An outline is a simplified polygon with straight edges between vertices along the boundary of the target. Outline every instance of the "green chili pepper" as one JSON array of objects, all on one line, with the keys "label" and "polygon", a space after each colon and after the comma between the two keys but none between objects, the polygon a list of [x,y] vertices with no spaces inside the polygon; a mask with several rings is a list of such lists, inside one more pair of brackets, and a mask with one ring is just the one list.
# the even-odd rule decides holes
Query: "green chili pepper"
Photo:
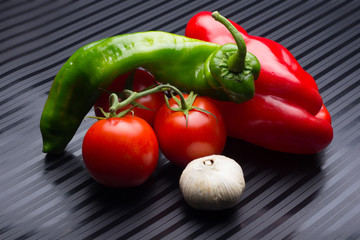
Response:
[{"label": "green chili pepper", "polygon": [[[255,56],[246,52],[245,42],[235,28],[229,30],[236,39],[237,44],[227,44],[223,46],[169,33],[152,31],[115,36],[86,45],[75,52],[62,67],[55,78],[43,111],[40,123],[41,132],[43,137],[43,152],[54,153],[59,153],[63,151],[74,135],[84,117],[89,111],[101,93],[101,89],[106,89],[116,77],[139,67],[145,68],[152,73],[157,81],[173,85],[185,92],[193,91],[198,94],[220,100],[233,101],[239,103],[251,99],[254,95],[254,81],[259,74],[260,65]],[[232,64],[228,64],[228,58],[232,58]]]}]

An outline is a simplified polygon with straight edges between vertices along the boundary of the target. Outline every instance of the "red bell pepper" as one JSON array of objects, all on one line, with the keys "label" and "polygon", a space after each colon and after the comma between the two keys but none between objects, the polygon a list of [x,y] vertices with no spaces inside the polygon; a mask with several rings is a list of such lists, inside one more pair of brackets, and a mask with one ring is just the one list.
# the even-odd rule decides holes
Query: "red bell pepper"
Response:
[{"label": "red bell pepper", "polygon": [[[245,41],[248,51],[257,57],[261,65],[259,78],[255,82],[255,94],[254,98],[244,103],[239,104],[215,101],[221,109],[227,124],[229,136],[241,139],[262,147],[278,151],[299,154],[314,154],[326,148],[332,140],[333,134],[330,115],[324,105],[316,84],[312,76],[303,69],[291,53],[283,46],[269,39],[250,35],[241,27],[234,22],[230,21],[241,33]],[[233,37],[223,25],[213,19],[210,12],[200,12],[189,20],[185,32],[185,36],[219,44],[235,43]]]}]

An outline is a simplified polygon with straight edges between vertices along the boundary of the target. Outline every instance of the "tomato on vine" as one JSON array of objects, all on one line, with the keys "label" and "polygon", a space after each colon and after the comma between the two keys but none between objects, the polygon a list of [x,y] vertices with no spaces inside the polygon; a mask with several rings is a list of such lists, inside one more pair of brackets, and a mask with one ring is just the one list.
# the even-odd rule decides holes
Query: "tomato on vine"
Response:
[{"label": "tomato on vine", "polygon": [[136,116],[127,115],[122,117],[112,117],[107,119],[103,119],[96,122],[91,126],[85,135],[82,147],[82,153],[85,166],[92,177],[98,182],[104,185],[116,188],[123,187],[133,187],[138,186],[145,182],[156,168],[159,154],[159,148],[156,136],[151,126],[144,120]]},{"label": "tomato on vine", "polygon": [[[159,147],[168,159],[178,165],[184,167],[193,159],[222,152],[226,142],[226,130],[224,120],[219,111],[213,103],[205,98],[199,97],[193,93],[183,95],[180,90],[169,84],[163,84],[137,92],[131,90],[127,88],[121,93],[127,97],[119,102],[119,94],[111,93],[109,97],[109,111],[100,110],[104,117],[94,117],[100,119],[88,129],[83,140],[82,151],[84,163],[91,176],[98,182],[111,187],[131,187],[138,186],[146,181],[155,169],[159,155]],[[154,123],[154,129],[144,120],[130,113],[136,107],[135,100],[165,91],[175,92],[178,96],[166,101],[157,112]],[[117,114],[119,109],[123,110]],[[127,108],[130,104],[133,107]]]},{"label": "tomato on vine", "polygon": [[[133,187],[138,186],[145,182],[155,169],[159,155],[159,145],[154,131],[150,124],[143,119],[132,114],[130,114],[136,106],[135,101],[141,98],[155,94],[159,94],[170,89],[178,90],[169,84],[165,84],[146,89],[140,92],[136,92],[126,88],[120,93],[110,93],[108,100],[109,101],[107,109],[99,108],[102,116],[98,117],[91,117],[99,120],[90,127],[84,137],[82,147],[82,153],[85,166],[89,173],[97,182],[110,187]],[[118,95],[127,97],[120,101]]]},{"label": "tomato on vine", "polygon": [[158,110],[154,123],[154,129],[157,136],[160,148],[166,158],[178,166],[185,167],[191,161],[196,158],[207,156],[213,154],[220,154],[223,150],[225,146],[227,135],[224,120],[220,112],[214,104],[206,98],[197,96],[191,93],[190,95],[184,94],[185,99],[183,100],[178,96],[172,98]]}]

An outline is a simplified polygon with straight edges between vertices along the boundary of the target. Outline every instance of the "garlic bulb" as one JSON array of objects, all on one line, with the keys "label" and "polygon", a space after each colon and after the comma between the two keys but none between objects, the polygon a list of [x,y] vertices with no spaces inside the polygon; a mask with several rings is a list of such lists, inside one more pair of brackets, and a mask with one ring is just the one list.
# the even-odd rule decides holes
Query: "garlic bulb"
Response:
[{"label": "garlic bulb", "polygon": [[196,209],[209,210],[221,210],[229,208],[235,205],[240,201],[240,197],[245,189],[245,182],[242,169],[238,163],[232,159],[221,155],[213,155],[196,159],[190,162],[183,171],[179,181],[180,189],[186,202],[192,207]]}]

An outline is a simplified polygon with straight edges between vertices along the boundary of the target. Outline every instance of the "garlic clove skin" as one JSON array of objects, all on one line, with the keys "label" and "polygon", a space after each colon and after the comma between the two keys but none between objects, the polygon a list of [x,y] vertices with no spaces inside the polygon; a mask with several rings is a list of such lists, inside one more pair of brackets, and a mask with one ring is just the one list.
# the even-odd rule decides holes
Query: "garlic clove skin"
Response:
[{"label": "garlic clove skin", "polygon": [[245,181],[241,167],[237,162],[232,159],[222,155],[212,155],[196,159],[190,162],[182,172],[179,182],[180,189],[185,200],[192,208],[203,210],[223,210],[232,207],[238,203],[245,188]]}]

